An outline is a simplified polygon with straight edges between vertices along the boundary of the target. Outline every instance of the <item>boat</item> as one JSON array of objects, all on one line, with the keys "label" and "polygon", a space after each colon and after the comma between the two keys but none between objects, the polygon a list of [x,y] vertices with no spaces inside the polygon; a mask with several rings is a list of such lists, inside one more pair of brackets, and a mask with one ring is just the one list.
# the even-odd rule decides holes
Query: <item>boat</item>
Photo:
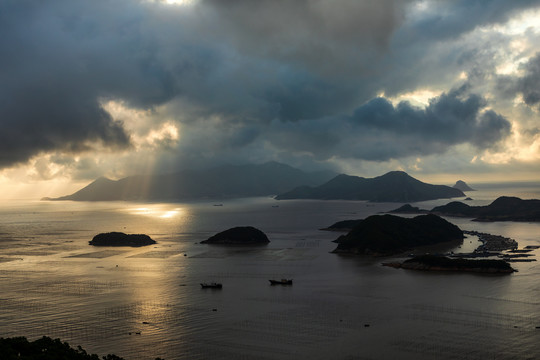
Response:
[{"label": "boat", "polygon": [[212,282],[210,283],[200,283],[201,287],[204,288],[209,288],[220,289],[222,288],[222,284],[220,283]]},{"label": "boat", "polygon": [[268,281],[270,281],[271,285],[292,285],[293,281],[294,280],[290,279],[272,280],[272,279]]}]

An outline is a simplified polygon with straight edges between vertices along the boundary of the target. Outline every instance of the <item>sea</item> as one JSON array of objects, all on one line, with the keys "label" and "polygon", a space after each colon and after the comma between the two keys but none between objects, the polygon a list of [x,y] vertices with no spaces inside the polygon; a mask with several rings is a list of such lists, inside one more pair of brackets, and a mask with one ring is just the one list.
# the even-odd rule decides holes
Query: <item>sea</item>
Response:
[{"label": "sea", "polygon": [[[387,258],[336,255],[331,252],[340,233],[320,230],[340,220],[360,219],[397,208],[403,204],[355,201],[276,200],[269,197],[166,203],[40,201],[36,200],[5,200],[0,203],[0,337],[26,336],[30,341],[48,335],[102,356],[113,353],[128,360],[183,359],[540,359],[540,262],[512,262],[517,272],[507,275],[425,272],[384,267],[381,262],[403,259],[404,255]],[[540,245],[540,223],[514,222],[475,222],[470,219],[446,217],[460,228],[513,238],[523,247]],[[524,199],[540,198],[540,183],[476,184],[477,191],[467,193],[469,205],[486,205],[501,195],[520,197]],[[254,226],[267,234],[271,242],[265,246],[232,247],[209,245],[200,242],[219,232],[235,226]],[[144,247],[94,247],[88,244],[95,234],[113,231],[148,234],[158,243]],[[480,245],[476,237],[470,235],[458,246],[443,251],[468,252]],[[427,209],[450,202],[444,199],[412,204]],[[271,286],[269,279],[293,278],[293,286]],[[202,289],[202,282],[221,282],[223,289]],[[540,248],[530,252],[538,260]]]}]

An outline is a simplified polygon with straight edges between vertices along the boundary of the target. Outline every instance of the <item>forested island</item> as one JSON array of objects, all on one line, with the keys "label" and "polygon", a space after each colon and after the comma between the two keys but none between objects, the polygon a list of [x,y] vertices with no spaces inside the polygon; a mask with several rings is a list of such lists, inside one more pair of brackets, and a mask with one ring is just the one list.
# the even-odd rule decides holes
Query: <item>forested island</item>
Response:
[{"label": "forested island", "polygon": [[89,244],[95,246],[124,246],[137,247],[151,245],[157,243],[147,235],[143,234],[126,234],[122,232],[110,232],[108,233],[101,233],[93,237]]},{"label": "forested island", "polygon": [[203,244],[237,245],[255,245],[266,244],[270,242],[266,234],[260,230],[251,226],[247,226],[243,227],[236,227],[220,232],[201,242]]},{"label": "forested island", "polygon": [[463,232],[455,225],[438,216],[432,214],[422,215],[410,219],[388,214],[384,215],[374,215],[359,221],[347,234],[339,237],[336,241],[339,245],[332,253],[359,254],[378,256],[386,256],[401,253],[416,247],[451,242],[461,243],[464,237]]}]

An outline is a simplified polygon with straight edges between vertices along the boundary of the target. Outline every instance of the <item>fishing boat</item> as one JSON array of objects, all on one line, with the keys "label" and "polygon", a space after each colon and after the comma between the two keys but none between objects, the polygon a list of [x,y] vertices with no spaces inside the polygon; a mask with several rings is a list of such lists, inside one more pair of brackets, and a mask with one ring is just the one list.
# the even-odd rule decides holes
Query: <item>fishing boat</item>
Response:
[{"label": "fishing boat", "polygon": [[271,285],[292,285],[293,281],[292,279],[288,279],[274,280],[270,279],[272,280],[269,280]]},{"label": "fishing boat", "polygon": [[212,282],[210,283],[200,283],[201,287],[204,288],[209,288],[220,289],[222,288],[222,284],[220,283]]}]

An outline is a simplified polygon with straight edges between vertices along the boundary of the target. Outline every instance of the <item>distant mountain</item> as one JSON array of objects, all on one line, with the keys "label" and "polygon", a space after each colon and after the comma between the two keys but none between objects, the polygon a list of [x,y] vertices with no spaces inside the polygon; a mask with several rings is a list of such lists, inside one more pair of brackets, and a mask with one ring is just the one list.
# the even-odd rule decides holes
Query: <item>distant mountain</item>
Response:
[{"label": "distant mountain", "polygon": [[428,213],[428,211],[427,210],[423,210],[418,207],[413,207],[413,206],[409,204],[405,204],[398,208],[389,212],[389,213],[404,214],[411,214]]},{"label": "distant mountain", "polygon": [[333,253],[346,253],[383,256],[400,253],[419,246],[423,246],[452,241],[463,241],[463,232],[456,226],[436,215],[429,214],[415,217],[411,219],[392,215],[374,215],[358,222],[348,234],[340,236],[336,241],[338,245]]},{"label": "distant mountain", "polygon": [[460,180],[458,180],[453,187],[454,188],[461,190],[463,192],[470,191],[474,191],[476,190],[468,186],[464,181]]},{"label": "distant mountain", "polygon": [[525,200],[515,197],[503,197],[498,198],[490,204],[486,206],[470,206],[461,202],[451,202],[445,205],[433,208],[430,212],[448,216],[473,217],[475,221],[527,221],[536,222],[540,221],[540,200],[536,199],[529,200]]},{"label": "distant mountain", "polygon": [[336,200],[367,200],[377,202],[414,202],[444,198],[463,197],[465,196],[463,192],[457,189],[442,185],[433,185],[422,182],[401,171],[393,171],[378,177],[372,178],[367,178],[345,175],[339,175],[324,184],[317,187],[304,186],[298,187],[288,192],[279,195],[275,198],[279,200],[290,199],[313,199]]},{"label": "distant mountain", "polygon": [[172,174],[161,175],[131,176],[116,181],[101,177],[82,189],[73,194],[49,200],[102,201],[125,200],[138,201],[153,201],[166,200],[263,196],[277,194],[301,185],[318,185],[327,181],[337,174],[331,171],[305,172],[287,165],[275,162],[269,162],[261,165],[224,166],[203,170],[188,170]]}]

